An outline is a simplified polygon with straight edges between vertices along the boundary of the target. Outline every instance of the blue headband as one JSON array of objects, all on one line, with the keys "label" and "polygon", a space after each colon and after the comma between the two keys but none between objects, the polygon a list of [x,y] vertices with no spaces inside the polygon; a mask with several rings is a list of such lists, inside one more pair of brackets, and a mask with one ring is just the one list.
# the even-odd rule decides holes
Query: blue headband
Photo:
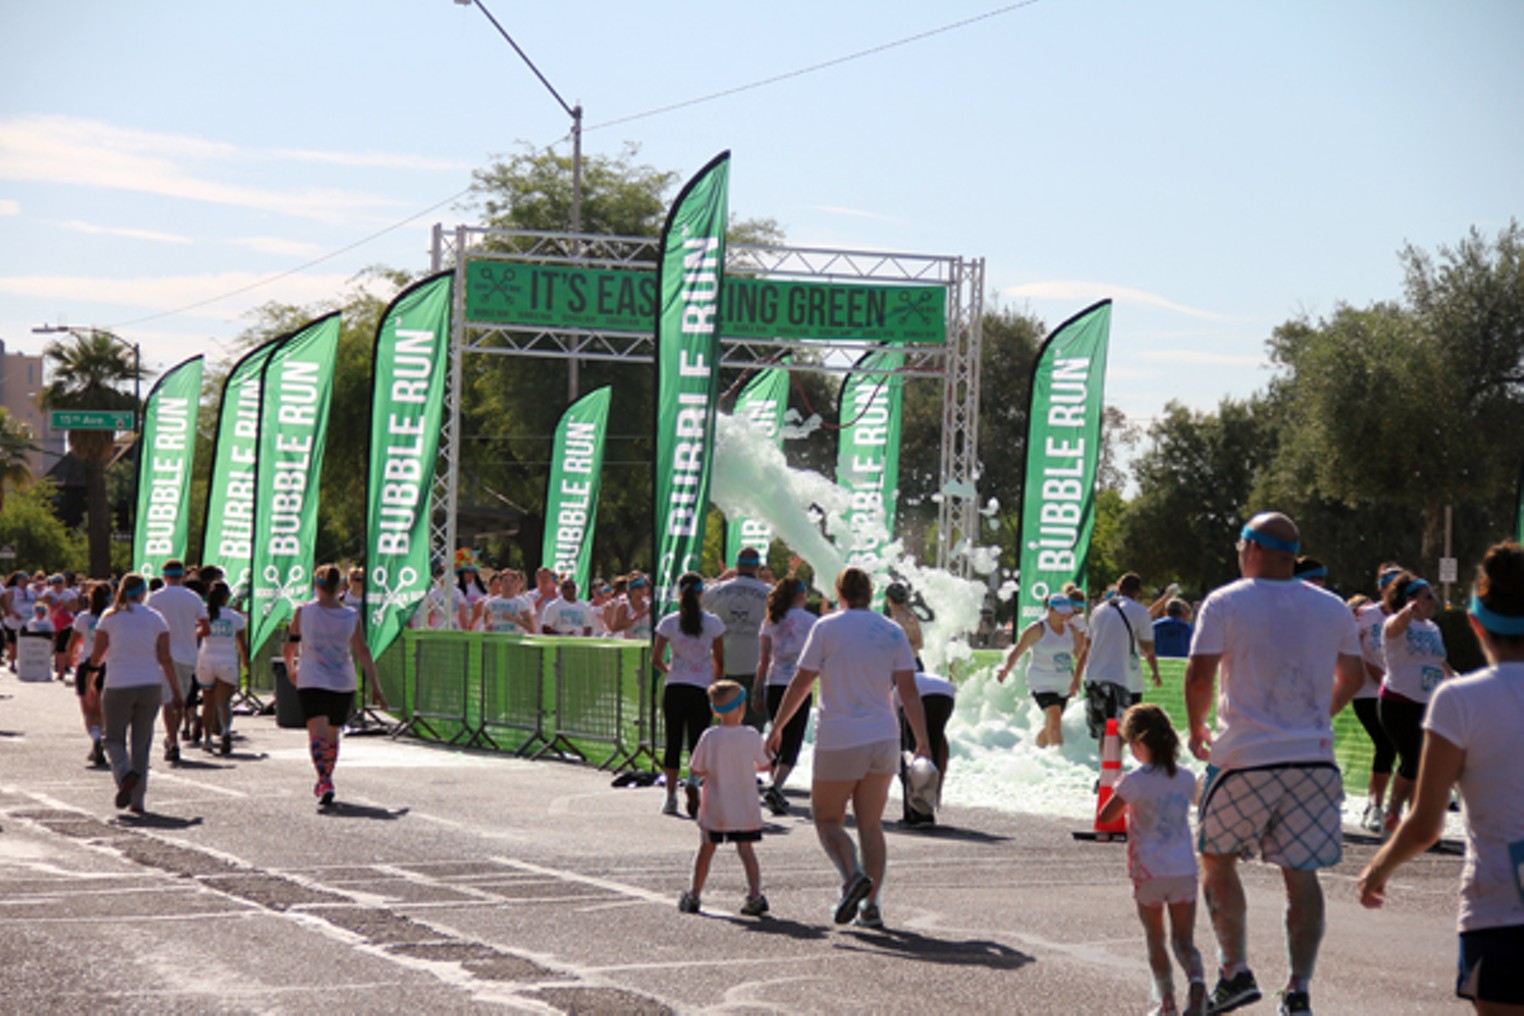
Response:
[{"label": "blue headband", "polygon": [[690,582],[685,585],[680,585],[680,591],[685,591],[690,588],[694,589],[701,594],[704,589],[704,584],[702,580],[698,580]]},{"label": "blue headband", "polygon": [[123,595],[129,599],[138,596],[146,590],[147,586],[146,580],[140,580],[132,586],[123,590]]},{"label": "blue headband", "polygon": [[740,687],[740,694],[728,702],[722,705],[712,705],[712,711],[718,715],[723,715],[734,711],[744,705],[747,699],[746,691],[744,687]]},{"label": "blue headband", "polygon": [[629,583],[629,588],[632,589],[649,587],[650,582],[644,577],[638,578]]},{"label": "blue headband", "polygon": [[1076,605],[1073,601],[1062,595],[1053,595],[1046,602],[1048,609],[1061,609],[1066,607],[1072,610]]},{"label": "blue headband", "polygon": [[1295,577],[1304,581],[1319,578],[1326,578],[1328,574],[1326,567],[1319,566],[1319,567],[1296,574]]},{"label": "blue headband", "polygon": [[1401,589],[1401,593],[1405,598],[1415,592],[1425,588],[1430,588],[1430,582],[1421,578],[1416,578],[1405,584]]},{"label": "blue headband", "polygon": [[1294,555],[1299,553],[1300,547],[1299,541],[1288,541],[1254,529],[1246,523],[1240,533],[1240,538],[1245,541],[1254,542],[1269,550],[1278,551]]},{"label": "blue headband", "polygon": [[180,577],[184,575],[185,571],[183,567],[175,567],[167,566],[162,569],[162,577]]},{"label": "blue headband", "polygon": [[1381,573],[1378,578],[1378,589],[1384,589],[1401,573],[1401,569],[1395,568]]},{"label": "blue headband", "polygon": [[1487,632],[1503,636],[1524,636],[1524,616],[1501,615],[1488,609],[1474,594],[1470,600],[1469,611]]}]

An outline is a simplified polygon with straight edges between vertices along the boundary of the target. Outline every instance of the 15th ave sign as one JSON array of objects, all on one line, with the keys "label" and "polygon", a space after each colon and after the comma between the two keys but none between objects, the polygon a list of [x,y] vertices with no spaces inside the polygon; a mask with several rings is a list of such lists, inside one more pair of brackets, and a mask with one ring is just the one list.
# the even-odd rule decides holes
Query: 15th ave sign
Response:
[{"label": "15th ave sign", "polygon": [[54,430],[95,430],[132,431],[135,426],[135,413],[130,410],[117,411],[107,410],[52,410],[49,415],[50,427]]},{"label": "15th ave sign", "polygon": [[[728,276],[724,280],[721,332],[728,338],[853,339],[894,343],[939,344],[946,340],[946,289],[939,285],[881,285],[786,281]],[[645,269],[592,269],[473,259],[467,266],[466,317],[472,323],[619,332],[650,333],[654,319],[656,298],[655,273]]]}]

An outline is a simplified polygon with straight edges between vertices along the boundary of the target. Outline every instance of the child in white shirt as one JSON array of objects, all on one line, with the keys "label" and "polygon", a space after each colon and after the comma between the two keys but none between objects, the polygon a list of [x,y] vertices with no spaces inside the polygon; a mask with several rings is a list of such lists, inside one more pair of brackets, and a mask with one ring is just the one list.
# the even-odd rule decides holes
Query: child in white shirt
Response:
[{"label": "child in white shirt", "polygon": [[695,860],[691,888],[680,896],[678,909],[685,913],[699,913],[701,893],[717,846],[726,841],[735,843],[747,877],[748,893],[740,912],[748,916],[766,915],[770,906],[760,890],[760,868],[752,845],[761,839],[762,817],[754,773],[768,771],[772,766],[759,731],[744,724],[746,696],[744,688],[734,681],[720,680],[708,687],[708,695],[717,723],[705,729],[690,757],[690,773],[704,780],[697,818],[702,842]]},{"label": "child in white shirt", "polygon": [[[1120,733],[1141,765],[1123,777],[1097,818],[1100,823],[1114,822],[1125,809],[1128,822],[1128,870],[1133,883],[1138,915],[1144,927],[1157,1007],[1153,1012],[1162,1016],[1176,1015],[1170,948],[1190,980],[1186,1016],[1206,1013],[1206,990],[1202,960],[1194,942],[1197,888],[1197,863],[1190,833],[1189,812],[1196,795],[1195,776],[1178,765],[1179,739],[1166,714],[1158,706],[1139,704],[1124,713]],[[1165,946],[1165,907],[1170,915],[1169,947]]]}]

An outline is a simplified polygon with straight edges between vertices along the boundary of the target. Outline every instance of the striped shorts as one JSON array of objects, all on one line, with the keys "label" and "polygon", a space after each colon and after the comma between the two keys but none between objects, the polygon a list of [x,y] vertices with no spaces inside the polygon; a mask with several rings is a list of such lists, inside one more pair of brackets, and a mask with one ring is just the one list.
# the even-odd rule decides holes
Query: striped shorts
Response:
[{"label": "striped shorts", "polygon": [[1312,762],[1223,770],[1209,768],[1199,810],[1198,850],[1207,855],[1247,855],[1257,851],[1265,862],[1293,870],[1316,870],[1337,864],[1342,858],[1342,777],[1334,763]]}]

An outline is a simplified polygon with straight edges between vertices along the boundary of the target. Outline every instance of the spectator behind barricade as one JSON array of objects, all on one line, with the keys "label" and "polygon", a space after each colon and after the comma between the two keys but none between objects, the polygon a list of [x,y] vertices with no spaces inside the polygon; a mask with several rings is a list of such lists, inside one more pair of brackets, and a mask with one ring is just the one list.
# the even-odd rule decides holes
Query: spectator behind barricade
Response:
[{"label": "spectator behind barricade", "polygon": [[630,574],[627,585],[625,608],[618,613],[618,622],[613,634],[635,641],[650,641],[652,634],[651,593],[649,577],[637,571]]},{"label": "spectator behind barricade", "polygon": [[919,618],[909,605],[910,592],[907,586],[900,582],[892,582],[885,588],[885,604],[883,613],[903,629],[909,641],[918,671],[924,670],[921,654],[924,642]]},{"label": "spectator behind barricade", "polygon": [[621,575],[615,577],[610,584],[611,591],[607,601],[602,610],[602,617],[605,630],[609,637],[618,638],[625,638],[622,620],[628,610],[628,592],[629,576]]},{"label": "spectator behind barricade", "polygon": [[179,701],[165,699],[163,712],[165,731],[164,760],[173,764],[180,762],[180,736],[185,704],[190,704],[198,655],[197,636],[198,622],[207,616],[206,606],[200,596],[183,586],[185,567],[180,559],[165,560],[161,570],[165,585],[149,594],[144,606],[162,616],[169,630],[169,648],[180,690]]},{"label": "spectator behind barricade", "polygon": [[608,637],[610,633],[607,616],[614,603],[614,589],[608,582],[600,578],[594,578],[590,585],[588,604],[592,608],[593,622],[593,634],[597,637]]},{"label": "spectator behind barricade", "polygon": [[548,635],[591,637],[594,627],[594,611],[589,603],[577,600],[577,585],[574,579],[568,578],[559,583],[560,597],[546,605],[541,618],[541,633]]},{"label": "spectator behind barricade", "polygon": [[471,630],[476,618],[476,605],[487,597],[487,590],[480,577],[476,552],[470,548],[460,548],[455,554],[456,589],[453,594],[456,626],[461,630]]},{"label": "spectator behind barricade", "polygon": [[[704,599],[706,607],[725,624],[724,643],[727,678],[748,689],[754,685],[759,659],[759,632],[767,611],[768,585],[758,577],[762,557],[754,547],[744,547],[736,554],[735,575],[706,588]],[[766,702],[759,696],[751,696],[747,703],[746,722],[760,730],[765,726],[767,718]]]},{"label": "spectator behind barricade", "polygon": [[535,632],[540,630],[542,616],[545,607],[558,597],[557,578],[554,572],[547,568],[542,566],[535,571],[535,587],[530,596],[535,616]]},{"label": "spectator behind barricade", "polygon": [[524,576],[515,569],[503,569],[494,574],[489,582],[489,596],[478,605],[478,615],[474,622],[477,628],[496,634],[535,634],[533,607],[529,597],[524,594]]},{"label": "spectator behind barricade", "polygon": [[1178,597],[1172,597],[1166,604],[1165,617],[1153,622],[1154,644],[1155,652],[1158,657],[1179,658],[1188,658],[1191,638],[1194,630],[1191,622],[1192,612],[1188,602]]}]

